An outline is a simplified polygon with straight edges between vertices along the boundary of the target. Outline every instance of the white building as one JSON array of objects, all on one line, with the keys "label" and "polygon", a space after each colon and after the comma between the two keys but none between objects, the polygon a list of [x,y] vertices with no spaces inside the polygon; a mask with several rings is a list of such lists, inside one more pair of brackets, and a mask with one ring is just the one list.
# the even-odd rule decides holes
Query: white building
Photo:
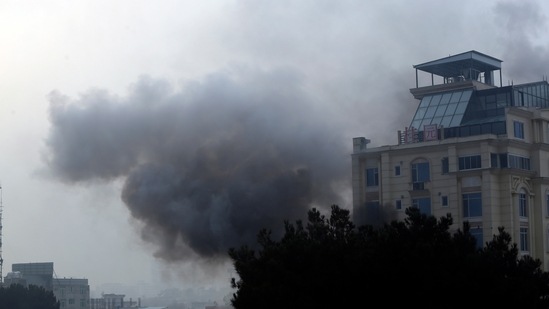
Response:
[{"label": "white building", "polygon": [[[453,229],[461,228],[466,220],[480,247],[491,240],[501,226],[510,233],[520,252],[542,260],[544,269],[549,270],[549,85],[546,80],[518,85],[501,86],[501,60],[475,51],[464,53],[416,65],[416,88],[409,89],[419,103],[415,114],[403,131],[398,131],[398,141],[395,145],[367,148],[370,141],[363,137],[353,138],[352,171],[353,195],[353,219],[355,223],[376,225],[393,220],[402,220],[406,217],[404,210],[411,206],[417,207],[424,213],[440,217],[450,213],[454,221]],[[420,74],[428,73],[429,85],[420,87]],[[495,73],[499,71],[499,83],[495,83]]]},{"label": "white building", "polygon": [[59,300],[61,309],[86,309],[90,308],[90,288],[88,283],[88,279],[60,278],[54,278],[53,281],[53,292],[57,299]]},{"label": "white building", "polygon": [[102,294],[102,298],[97,298],[91,299],[91,304],[90,309],[120,309],[125,308],[124,303],[124,299],[125,295],[121,294],[118,294],[111,293],[107,294]]}]

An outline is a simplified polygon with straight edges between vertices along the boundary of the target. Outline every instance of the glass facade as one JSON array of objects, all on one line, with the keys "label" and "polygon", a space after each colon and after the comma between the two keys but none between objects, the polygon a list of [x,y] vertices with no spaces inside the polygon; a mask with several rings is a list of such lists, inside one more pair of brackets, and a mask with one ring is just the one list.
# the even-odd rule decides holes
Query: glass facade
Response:
[{"label": "glass facade", "polygon": [[545,80],[534,83],[479,90],[469,89],[429,94],[424,96],[421,100],[410,126],[418,130],[419,141],[422,141],[424,126],[436,124],[439,130],[443,130],[443,134],[438,135],[445,138],[473,136],[483,134],[507,134],[505,123],[505,107],[518,106],[549,108],[549,85]]},{"label": "glass facade", "polygon": [[472,93],[472,89],[463,91],[458,91],[442,93],[432,95],[428,95],[422,98],[418,108],[410,126],[418,129],[421,131],[425,125],[436,124],[443,127],[454,127],[459,126],[464,115]]},{"label": "glass facade", "polygon": [[525,106],[540,107],[545,108],[549,107],[549,84],[546,82],[535,82],[537,83],[532,83],[520,85],[514,87],[513,96],[515,104],[514,106]]}]

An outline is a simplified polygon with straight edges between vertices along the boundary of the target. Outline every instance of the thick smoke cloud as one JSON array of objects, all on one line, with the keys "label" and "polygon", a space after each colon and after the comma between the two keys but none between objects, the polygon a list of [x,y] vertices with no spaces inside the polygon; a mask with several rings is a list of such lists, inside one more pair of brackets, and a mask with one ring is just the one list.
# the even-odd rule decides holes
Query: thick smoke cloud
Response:
[{"label": "thick smoke cloud", "polygon": [[180,89],[175,89],[166,81],[144,77],[131,87],[127,96],[115,96],[103,90],[91,90],[74,100],[55,91],[49,95],[51,128],[46,143],[48,151],[46,162],[55,176],[67,183],[82,183],[121,179],[125,182],[120,196],[135,219],[143,223],[143,238],[158,246],[157,256],[170,261],[183,260],[197,254],[206,259],[214,259],[226,256],[228,248],[246,244],[253,246],[258,232],[262,228],[272,229],[276,236],[283,226],[283,220],[304,219],[310,207],[325,207],[342,202],[338,189],[346,186],[350,175],[349,140],[340,136],[334,116],[310,99],[303,87],[299,75],[283,70],[268,72],[236,71],[212,74],[203,80],[189,83]]},{"label": "thick smoke cloud", "polygon": [[542,39],[546,33],[547,25],[547,16],[543,13],[544,11],[540,4],[534,1],[503,1],[497,3],[494,7],[495,21],[503,27],[501,40],[504,51],[504,70],[510,79],[503,81],[503,85],[523,83],[547,79],[548,70],[545,64],[549,58],[549,49],[545,41]]}]

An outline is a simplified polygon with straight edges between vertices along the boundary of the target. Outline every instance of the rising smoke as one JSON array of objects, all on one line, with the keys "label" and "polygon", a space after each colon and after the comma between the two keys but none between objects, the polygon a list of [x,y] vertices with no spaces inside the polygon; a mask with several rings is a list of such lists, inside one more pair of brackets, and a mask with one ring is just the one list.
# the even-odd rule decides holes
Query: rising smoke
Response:
[{"label": "rising smoke", "polygon": [[539,3],[535,1],[503,1],[498,3],[494,6],[495,20],[503,29],[500,39],[504,50],[505,72],[510,78],[509,80],[504,80],[502,85],[517,84],[538,81],[543,79],[547,80],[547,68],[545,64],[549,58],[549,49],[545,41],[547,25],[547,17]]},{"label": "rising smoke", "polygon": [[202,81],[189,83],[180,89],[175,89],[166,81],[143,77],[131,87],[127,96],[116,96],[102,90],[91,90],[74,100],[55,91],[49,95],[51,128],[47,141],[47,163],[54,175],[66,183],[74,183],[123,179],[124,184],[121,198],[134,218],[143,223],[142,237],[158,246],[156,255],[168,261],[184,260],[196,254],[208,260],[226,256],[228,248],[254,244],[259,229],[268,228],[279,234],[285,220],[305,219],[307,210],[313,207],[328,207],[342,202],[338,188],[345,186],[350,175],[349,140],[342,137],[339,130],[335,129],[334,114],[329,115],[307,95],[299,77],[291,72],[281,70],[272,72],[220,73],[211,75]]},{"label": "rising smoke", "polygon": [[[335,121],[340,117],[306,92],[302,79],[291,71],[272,72],[234,71],[214,74],[200,81],[189,83],[179,89],[165,81],[143,77],[122,97],[95,88],[75,99],[56,92],[50,94],[51,130],[47,139],[47,163],[55,176],[68,183],[123,180],[125,184],[120,196],[134,218],[143,223],[142,238],[158,246],[157,256],[174,262],[196,254],[208,259],[225,256],[229,247],[254,243],[259,228],[271,228],[275,231],[282,227],[282,221],[303,218],[312,205],[324,207],[342,202],[339,188],[347,187],[350,179],[349,138],[365,134],[375,145],[396,143],[396,130],[408,125],[417,104],[406,89],[414,86],[414,73],[409,66],[453,53],[474,49],[505,60],[503,73],[515,79],[516,83],[537,80],[547,74],[545,64],[549,51],[545,42],[538,41],[545,33],[546,18],[537,2],[505,1],[495,3],[493,15],[481,12],[472,19],[462,18],[459,30],[463,35],[458,39],[448,34],[448,27],[433,27],[431,23],[414,23],[425,12],[424,7],[350,1],[361,7],[337,11],[341,16],[331,19],[333,8],[321,13],[316,2],[300,7],[300,12],[308,12],[309,19],[298,14],[292,23],[258,14],[254,6],[235,20],[250,22],[250,17],[256,17],[255,24],[230,30],[229,40],[234,46],[253,45],[246,51],[237,50],[245,59],[259,56],[274,64],[280,57],[293,63],[311,76],[328,78],[323,90],[349,116],[345,127],[360,128],[352,136],[341,136],[343,126]],[[431,18],[440,24],[447,24],[448,17],[467,16],[463,3],[456,3],[452,10],[438,10]],[[376,32],[376,19],[365,18],[367,12],[388,11],[404,22],[386,24]],[[259,13],[287,12],[289,3],[273,3],[279,10],[261,10]],[[373,21],[375,26],[362,25],[362,22]],[[491,42],[499,35],[501,44]],[[300,22],[317,23],[306,27]]]}]

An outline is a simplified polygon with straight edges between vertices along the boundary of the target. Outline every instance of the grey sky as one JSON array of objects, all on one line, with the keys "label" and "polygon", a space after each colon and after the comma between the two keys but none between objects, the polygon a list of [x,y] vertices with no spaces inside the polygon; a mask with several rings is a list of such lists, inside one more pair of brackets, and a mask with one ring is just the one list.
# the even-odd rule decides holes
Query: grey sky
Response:
[{"label": "grey sky", "polygon": [[[547,6],[540,1],[197,1],[5,1],[0,2],[0,70],[0,111],[2,150],[0,169],[4,205],[3,234],[4,276],[14,263],[53,261],[57,275],[88,278],[92,287],[108,282],[156,281],[170,277],[179,286],[225,284],[228,279],[227,264],[215,267],[227,246],[252,240],[256,228],[302,214],[309,198],[324,208],[335,202],[350,209],[350,155],[352,137],[365,136],[375,145],[396,144],[396,131],[408,125],[417,104],[408,91],[416,84],[412,65],[473,49],[503,60],[503,83],[537,81],[547,75]],[[271,197],[260,205],[263,196]]]}]

